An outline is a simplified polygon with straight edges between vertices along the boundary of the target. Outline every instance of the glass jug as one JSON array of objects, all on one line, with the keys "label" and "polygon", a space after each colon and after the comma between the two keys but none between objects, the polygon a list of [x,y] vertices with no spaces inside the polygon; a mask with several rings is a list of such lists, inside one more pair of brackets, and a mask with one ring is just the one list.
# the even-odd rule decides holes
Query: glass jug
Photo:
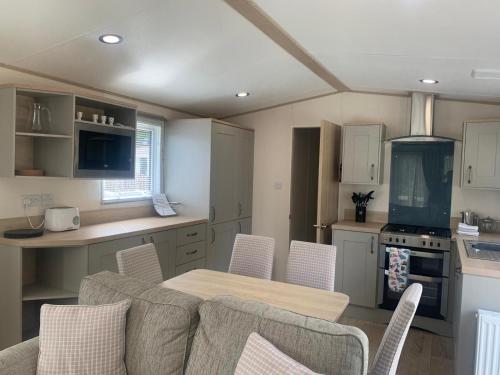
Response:
[{"label": "glass jug", "polygon": [[[30,117],[31,127],[32,132],[50,132],[51,119],[51,115],[50,111],[47,107],[43,106],[39,103],[33,103],[33,110]],[[42,113],[46,113],[46,117],[42,118]]]}]

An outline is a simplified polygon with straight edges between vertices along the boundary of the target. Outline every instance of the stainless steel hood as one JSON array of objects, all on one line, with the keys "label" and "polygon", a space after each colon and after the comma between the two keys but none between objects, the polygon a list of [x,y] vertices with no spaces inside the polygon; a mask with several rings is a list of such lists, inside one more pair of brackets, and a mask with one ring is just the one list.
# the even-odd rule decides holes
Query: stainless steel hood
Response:
[{"label": "stainless steel hood", "polygon": [[411,108],[410,131],[410,135],[391,139],[391,141],[405,142],[428,141],[445,142],[454,141],[456,140],[444,137],[434,136],[433,130],[434,124],[434,108],[435,94],[415,92],[411,96]]}]

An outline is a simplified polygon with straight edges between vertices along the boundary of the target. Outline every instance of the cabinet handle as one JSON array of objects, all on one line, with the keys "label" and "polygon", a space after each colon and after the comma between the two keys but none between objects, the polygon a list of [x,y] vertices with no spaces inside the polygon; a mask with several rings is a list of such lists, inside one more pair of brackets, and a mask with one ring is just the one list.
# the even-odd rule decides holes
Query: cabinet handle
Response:
[{"label": "cabinet handle", "polygon": [[212,229],[212,245],[215,241],[215,231],[212,227],[211,231]]},{"label": "cabinet handle", "polygon": [[372,236],[371,239],[371,254],[374,254],[374,236]]},{"label": "cabinet handle", "polygon": [[211,221],[214,222],[216,217],[215,206],[211,206],[212,215],[210,216],[212,216]]},{"label": "cabinet handle", "polygon": [[185,236],[189,237],[193,237],[199,234],[197,233],[199,232],[191,232],[193,233],[189,233]]},{"label": "cabinet handle", "polygon": [[197,249],[192,251],[186,252],[186,255],[193,255],[197,253],[199,251]]},{"label": "cabinet handle", "polygon": [[238,222],[239,228],[239,229],[238,233],[242,233],[242,226],[241,222]]},{"label": "cabinet handle", "polygon": [[371,175],[370,177],[373,182],[374,179],[374,171],[375,165],[373,164],[371,164]]},{"label": "cabinet handle", "polygon": [[472,167],[470,164],[468,167],[468,184],[471,184],[472,172]]},{"label": "cabinet handle", "polygon": [[241,202],[238,202],[238,216],[241,217],[242,215],[242,213],[243,211]]}]

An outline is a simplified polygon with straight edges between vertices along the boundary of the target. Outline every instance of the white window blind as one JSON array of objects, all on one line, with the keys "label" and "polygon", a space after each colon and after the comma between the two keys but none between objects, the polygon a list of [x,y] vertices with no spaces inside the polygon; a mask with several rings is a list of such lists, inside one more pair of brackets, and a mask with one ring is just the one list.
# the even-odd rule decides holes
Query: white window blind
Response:
[{"label": "white window blind", "polygon": [[161,188],[161,152],[163,121],[156,119],[141,117],[137,120],[136,141],[135,170],[135,179],[125,180],[104,180],[102,183],[102,198],[103,202],[113,202],[137,200],[150,198],[152,194],[160,192]]}]

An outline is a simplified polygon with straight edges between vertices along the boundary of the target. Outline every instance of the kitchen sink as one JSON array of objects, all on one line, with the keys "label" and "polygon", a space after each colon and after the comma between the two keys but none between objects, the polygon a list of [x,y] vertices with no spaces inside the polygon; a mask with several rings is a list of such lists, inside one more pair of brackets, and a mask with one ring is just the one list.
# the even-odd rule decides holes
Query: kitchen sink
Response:
[{"label": "kitchen sink", "polygon": [[464,240],[465,247],[469,258],[494,261],[500,261],[500,243],[484,242],[480,241],[468,240]]}]

